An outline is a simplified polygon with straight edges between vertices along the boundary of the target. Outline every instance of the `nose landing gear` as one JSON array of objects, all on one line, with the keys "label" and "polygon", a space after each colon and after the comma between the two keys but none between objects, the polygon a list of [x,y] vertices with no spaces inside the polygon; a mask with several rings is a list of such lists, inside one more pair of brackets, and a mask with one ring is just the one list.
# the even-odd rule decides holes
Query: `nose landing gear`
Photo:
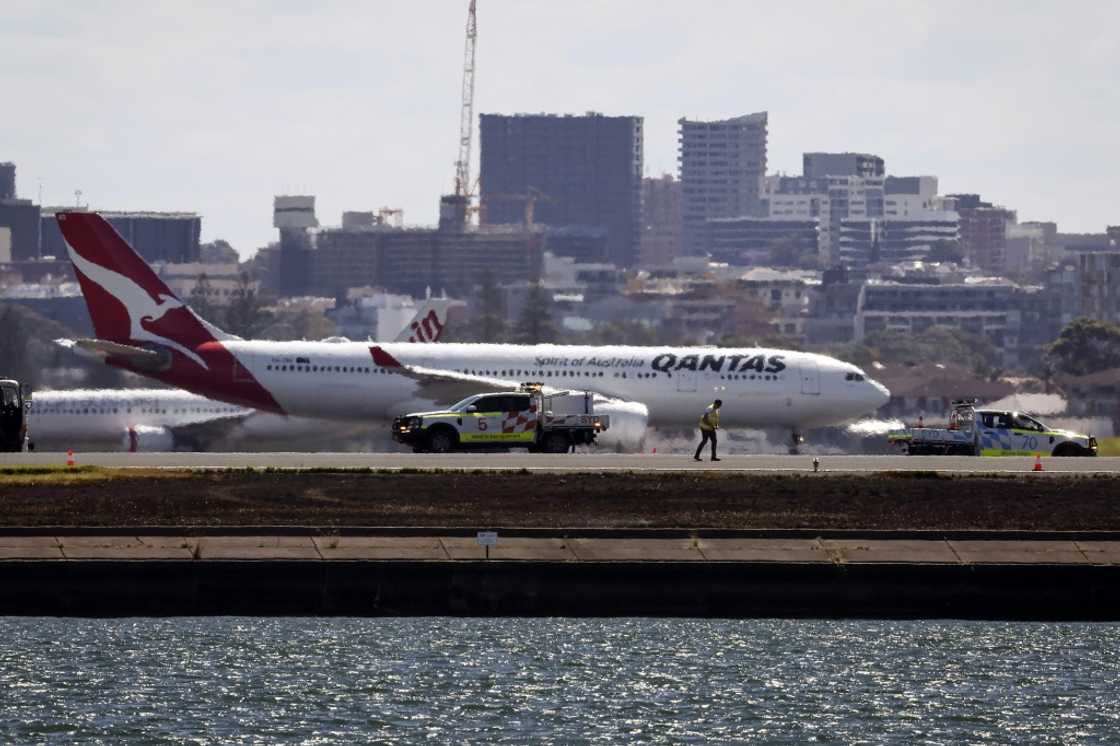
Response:
[{"label": "nose landing gear", "polygon": [[800,455],[800,447],[805,441],[805,440],[801,433],[795,428],[791,433],[791,437],[788,451],[790,455]]}]

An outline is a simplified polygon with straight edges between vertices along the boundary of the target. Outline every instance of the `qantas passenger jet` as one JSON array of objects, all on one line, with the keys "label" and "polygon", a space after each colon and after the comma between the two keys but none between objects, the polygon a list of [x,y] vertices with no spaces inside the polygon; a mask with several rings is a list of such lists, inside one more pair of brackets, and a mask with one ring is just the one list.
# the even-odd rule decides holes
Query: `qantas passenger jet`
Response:
[{"label": "qantas passenger jet", "polygon": [[779,427],[791,430],[796,445],[804,428],[843,423],[872,412],[889,400],[889,392],[857,367],[823,355],[762,348],[517,345],[443,343],[436,345],[406,343],[249,341],[224,333],[198,316],[178,298],[105,220],[95,213],[70,212],[57,215],[98,339],[73,341],[75,348],[104,358],[107,363],[224,402],[281,414],[344,420],[386,419],[405,412],[443,407],[467,395],[489,390],[508,390],[523,381],[542,381],[551,387],[590,390],[602,395],[596,409],[611,415],[613,436],[628,445],[638,445],[647,424],[692,427],[711,399],[722,398],[721,420],[726,426]]}]

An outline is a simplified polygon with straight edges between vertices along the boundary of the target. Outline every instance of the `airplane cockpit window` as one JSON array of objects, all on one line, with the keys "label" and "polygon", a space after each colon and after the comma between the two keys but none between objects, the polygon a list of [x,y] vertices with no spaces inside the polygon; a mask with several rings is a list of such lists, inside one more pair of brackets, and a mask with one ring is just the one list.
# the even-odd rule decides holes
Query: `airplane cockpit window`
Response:
[{"label": "airplane cockpit window", "polygon": [[866,377],[862,373],[854,372],[848,372],[845,376],[846,381],[856,382],[865,381]]}]

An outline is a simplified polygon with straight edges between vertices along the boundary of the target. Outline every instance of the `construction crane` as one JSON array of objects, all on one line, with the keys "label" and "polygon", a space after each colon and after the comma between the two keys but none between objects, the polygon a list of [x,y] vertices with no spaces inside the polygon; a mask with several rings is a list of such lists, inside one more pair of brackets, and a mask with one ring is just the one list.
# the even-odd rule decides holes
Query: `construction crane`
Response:
[{"label": "construction crane", "polygon": [[474,87],[477,33],[476,0],[470,0],[466,27],[460,124],[459,150],[456,171],[455,195],[471,199],[470,165],[473,127]]},{"label": "construction crane", "polygon": [[439,230],[444,231],[461,232],[466,230],[468,217],[473,211],[471,205],[474,189],[470,179],[470,160],[473,126],[475,62],[477,33],[476,0],[470,0],[466,28],[460,121],[459,154],[456,162],[455,185],[454,194],[440,196]]}]

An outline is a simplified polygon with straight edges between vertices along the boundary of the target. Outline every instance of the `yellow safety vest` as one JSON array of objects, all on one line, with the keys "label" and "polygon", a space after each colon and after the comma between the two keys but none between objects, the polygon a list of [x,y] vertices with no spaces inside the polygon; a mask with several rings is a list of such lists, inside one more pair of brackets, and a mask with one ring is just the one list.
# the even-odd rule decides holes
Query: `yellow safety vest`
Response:
[{"label": "yellow safety vest", "polygon": [[709,406],[705,412],[701,417],[699,421],[699,426],[701,430],[713,430],[718,428],[719,424],[719,411],[713,406]]}]

